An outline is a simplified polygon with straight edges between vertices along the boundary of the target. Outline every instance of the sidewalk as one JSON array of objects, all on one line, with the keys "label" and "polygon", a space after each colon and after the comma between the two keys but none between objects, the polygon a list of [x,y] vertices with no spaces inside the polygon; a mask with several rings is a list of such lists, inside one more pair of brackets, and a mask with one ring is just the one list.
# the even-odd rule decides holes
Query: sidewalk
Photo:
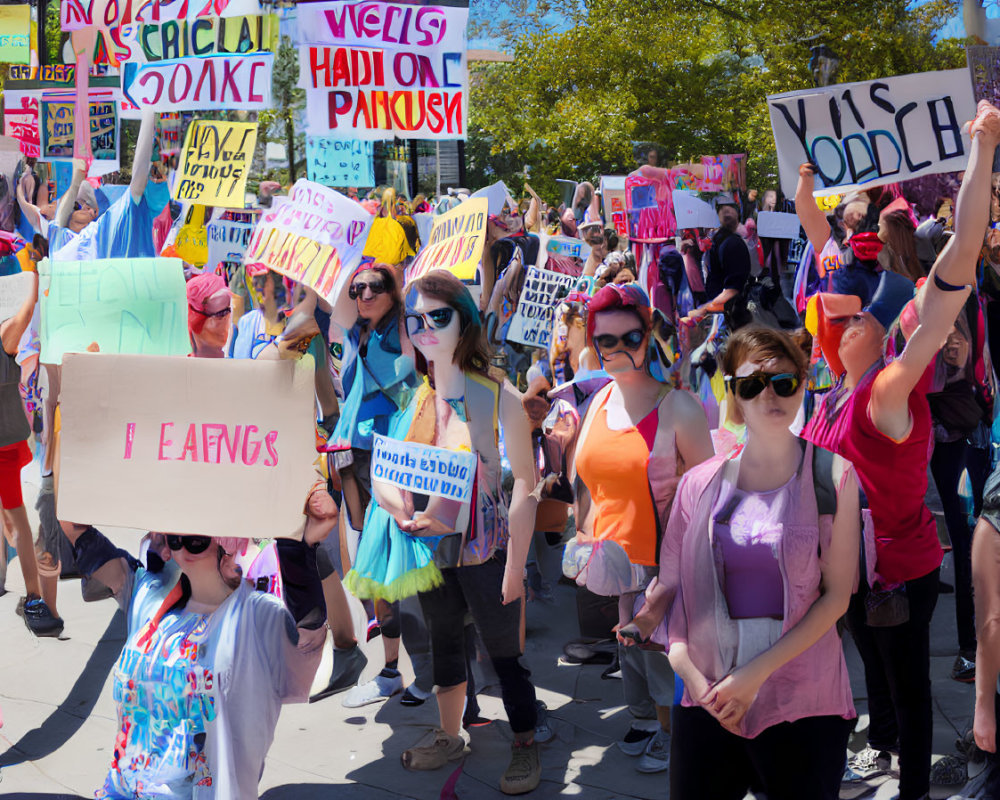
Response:
[{"label": "sidewalk", "polygon": [[[63,640],[34,639],[14,610],[22,591],[19,568],[14,560],[8,575],[8,592],[0,601],[0,704],[4,724],[0,732],[0,797],[45,799],[92,797],[109,767],[116,729],[109,674],[124,640],[124,623],[113,600],[83,604],[78,581],[61,582],[58,611],[67,622]],[[261,796],[270,800],[306,800],[330,797],[333,785],[338,798],[437,800],[454,766],[430,774],[404,771],[398,757],[438,718],[433,700],[417,708],[403,708],[397,699],[359,709],[343,709],[339,695],[316,704],[284,707],[260,785]],[[555,605],[529,604],[527,660],[541,700],[547,704],[556,737],[542,748],[543,784],[531,797],[625,798],[662,799],[668,795],[667,773],[640,775],[634,761],[613,746],[630,726],[618,681],[599,679],[603,667],[558,665],[564,643],[578,636],[573,588],[558,586]],[[974,686],[956,683],[948,676],[957,651],[953,595],[942,595],[932,624],[931,667],[935,705],[935,754],[954,753],[954,739],[971,726]],[[472,752],[465,761],[455,791],[462,800],[490,800],[503,797],[496,785],[509,757],[510,731],[505,722],[472,730]],[[848,637],[847,651],[861,727],[867,724],[861,664]],[[372,677],[382,667],[382,646],[378,638],[364,647],[370,661],[362,680]],[[484,716],[497,720],[505,718],[501,702],[491,694],[480,698]],[[115,542],[134,551],[138,539],[132,532],[114,532]],[[885,800],[895,792],[895,780],[878,787],[877,800]],[[946,556],[941,579],[953,584],[950,556]],[[404,654],[400,664],[405,678],[413,676]],[[25,486],[25,498],[35,497],[35,487]],[[954,790],[934,792],[932,797],[949,797]],[[357,603],[356,621],[365,617]]]}]

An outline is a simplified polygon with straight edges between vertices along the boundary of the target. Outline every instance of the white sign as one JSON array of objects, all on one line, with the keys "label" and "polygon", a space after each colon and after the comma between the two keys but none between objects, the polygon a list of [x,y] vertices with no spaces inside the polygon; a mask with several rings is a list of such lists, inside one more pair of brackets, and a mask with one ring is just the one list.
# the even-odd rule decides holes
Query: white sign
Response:
[{"label": "white sign", "polygon": [[253,224],[220,219],[211,221],[206,227],[208,243],[208,259],[203,270],[210,271],[215,269],[220,262],[233,262],[242,263],[244,256],[254,228]]},{"label": "white sign", "polygon": [[22,307],[29,296],[34,278],[30,272],[22,272],[0,277],[0,322],[13,317]]},{"label": "white sign", "polygon": [[548,348],[550,343],[555,310],[561,298],[569,293],[580,280],[576,277],[531,266],[528,270],[517,308],[512,318],[507,335],[507,340],[541,348]]},{"label": "white sign", "polygon": [[470,501],[478,458],[472,452],[451,450],[412,442],[406,442],[375,434],[373,444],[371,478],[420,494],[437,496],[463,503]]},{"label": "white sign", "polygon": [[768,104],[778,157],[782,190],[788,197],[795,196],[799,166],[807,161],[817,165],[816,195],[843,193],[849,190],[892,183],[924,175],[963,170],[968,165],[969,141],[961,126],[975,116],[976,108],[969,70],[961,69],[892,77],[872,81],[849,83],[768,96]]},{"label": "white sign", "polygon": [[672,197],[677,229],[700,228],[718,228],[720,223],[718,213],[712,205],[687,192],[680,190],[673,190]]},{"label": "white sign", "polygon": [[797,214],[784,212],[766,211],[759,211],[757,217],[757,233],[760,238],[771,238],[794,239],[799,236],[800,223]]}]

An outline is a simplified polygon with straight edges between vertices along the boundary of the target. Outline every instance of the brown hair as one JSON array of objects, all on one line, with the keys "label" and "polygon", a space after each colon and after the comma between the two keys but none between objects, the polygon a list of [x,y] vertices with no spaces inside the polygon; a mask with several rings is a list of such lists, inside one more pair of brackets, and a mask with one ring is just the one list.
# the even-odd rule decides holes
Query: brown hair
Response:
[{"label": "brown hair", "polygon": [[810,360],[803,349],[804,339],[797,341],[790,334],[780,330],[759,326],[750,325],[741,328],[729,337],[721,358],[721,366],[726,376],[733,376],[741,365],[750,360],[769,361],[779,359],[787,359],[795,365],[795,370],[800,380],[805,378]]},{"label": "brown hair", "polygon": [[886,243],[892,256],[889,268],[914,282],[925,275],[916,251],[915,242],[915,226],[907,211],[901,209],[885,214],[882,218],[886,233]]},{"label": "brown hair", "polygon": [[[467,287],[453,273],[439,269],[435,269],[408,284],[406,292],[406,309],[408,314],[415,303],[417,292],[429,298],[443,302],[457,311],[461,328],[459,341],[452,360],[464,371],[488,374],[492,352],[486,338],[481,315]],[[428,366],[419,349],[413,348],[417,370],[423,374],[428,374]]]}]

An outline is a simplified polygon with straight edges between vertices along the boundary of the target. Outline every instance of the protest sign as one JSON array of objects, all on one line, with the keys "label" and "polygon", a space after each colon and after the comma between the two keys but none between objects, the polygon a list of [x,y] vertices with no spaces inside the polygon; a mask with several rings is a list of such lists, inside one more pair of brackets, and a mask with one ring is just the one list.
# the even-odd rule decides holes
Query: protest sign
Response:
[{"label": "protest sign", "polygon": [[39,265],[41,312],[41,363],[60,364],[66,352],[85,351],[91,343],[97,343],[101,352],[164,355],[181,355],[191,352],[187,325],[187,304],[183,265],[179,258],[147,258],[143,259],[111,259],[91,261],[42,261]]},{"label": "protest sign", "polygon": [[434,269],[444,269],[451,272],[462,281],[475,281],[482,254],[485,238],[488,215],[488,200],[484,197],[467,200],[443,215],[436,217],[426,244],[406,272],[406,283],[421,277]]},{"label": "protest sign", "polygon": [[602,209],[605,225],[613,228],[620,238],[628,235],[625,201],[625,176],[601,176],[600,185],[602,204]]},{"label": "protest sign", "polygon": [[16,314],[30,294],[34,277],[30,272],[21,272],[10,275],[0,277],[0,322],[8,319]]},{"label": "protest sign", "polygon": [[17,64],[28,64],[30,60],[30,6],[27,2],[20,5],[0,5],[0,63]]},{"label": "protest sign", "polygon": [[488,213],[493,216],[499,216],[503,211],[505,203],[510,210],[517,209],[517,205],[514,201],[505,182],[501,180],[474,192],[469,196],[472,198],[485,197],[488,202]]},{"label": "protest sign", "polygon": [[271,85],[273,53],[255,53],[241,56],[219,55],[166,60],[144,64],[125,62],[122,77],[122,89],[126,99],[139,110],[170,111],[222,109],[261,110],[271,107]]},{"label": "protest sign", "polygon": [[506,337],[508,342],[516,342],[539,348],[548,348],[550,344],[552,325],[559,300],[573,290],[580,279],[571,275],[553,272],[545,269],[528,266],[524,285]]},{"label": "protest sign", "polygon": [[4,112],[4,135],[11,136],[19,141],[21,151],[24,155],[38,158],[41,153],[39,127],[39,92],[5,90],[3,94]]},{"label": "protest sign", "polygon": [[372,478],[406,489],[463,502],[470,501],[476,471],[477,455],[467,451],[456,451],[438,447],[393,439],[379,434],[374,434],[372,455]]},{"label": "protest sign", "polygon": [[974,118],[976,110],[969,70],[950,70],[892,77],[871,81],[842,84],[769,96],[768,103],[778,158],[782,190],[789,198],[795,194],[800,163],[808,161],[817,165],[816,194],[839,193],[868,186],[877,186],[925,175],[966,169],[969,149],[961,128],[965,121]]},{"label": "protest sign", "polygon": [[[981,100],[986,100],[995,105],[1000,104],[1000,48],[992,46],[980,45],[969,45],[965,46],[968,67],[972,81],[974,98],[977,102]],[[1000,172],[1000,152],[994,152],[993,173]],[[998,221],[994,212],[993,217],[994,222]]]},{"label": "protest sign", "polygon": [[253,224],[234,221],[217,219],[212,221],[206,226],[208,243],[208,255],[204,271],[214,271],[220,263],[242,263],[248,245],[254,228]]},{"label": "protest sign", "polygon": [[63,32],[92,27],[110,29],[133,23],[154,23],[191,20],[216,16],[227,17],[260,14],[261,8],[259,0],[213,0],[209,2],[189,2],[185,0],[137,0],[125,3],[114,2],[110,0],[64,0],[60,4],[60,21]]},{"label": "protest sign", "polygon": [[[40,107],[42,140],[41,144],[42,158],[49,161],[73,159],[75,124],[75,110],[73,101],[52,101],[43,98]],[[105,100],[91,101],[89,109],[90,119],[91,150],[95,161],[112,161],[117,165],[119,158],[119,147],[117,105],[111,97]]]},{"label": "protest sign", "polygon": [[468,71],[466,61],[467,4],[418,5],[368,0],[302,4],[297,7],[299,38],[300,87],[306,90],[307,128],[311,134],[353,139],[451,139],[465,139],[468,99]]},{"label": "protest sign", "polygon": [[176,200],[220,207],[243,208],[245,204],[247,174],[253,155],[257,134],[257,122],[250,123],[195,120],[188,127],[172,194]]},{"label": "protest sign", "polygon": [[336,303],[353,271],[360,263],[364,245],[373,217],[359,204],[330,189],[305,179],[298,179],[288,198],[264,212],[250,240],[244,259],[245,266],[262,266],[274,270],[310,287],[331,304]]},{"label": "protest sign", "polygon": [[375,185],[374,168],[374,142],[346,139],[337,139],[324,136],[307,136],[306,143],[307,168],[310,180],[331,187],[371,187]]},{"label": "protest sign", "polygon": [[[314,390],[313,367],[287,362],[78,353],[68,354],[63,365],[61,395],[62,429],[58,512],[64,519],[174,533],[248,537],[297,537],[302,529],[304,503],[313,479],[314,450],[312,437]],[[236,504],[222,499],[235,497],[247,499]]]},{"label": "protest sign", "polygon": [[784,212],[766,211],[759,211],[757,218],[757,228],[758,236],[762,238],[771,238],[794,239],[799,235],[800,224],[797,214]]},{"label": "protest sign", "polygon": [[677,227],[681,229],[690,228],[714,228],[719,226],[719,217],[712,205],[701,200],[695,196],[685,191],[675,189],[672,193],[673,210]]}]

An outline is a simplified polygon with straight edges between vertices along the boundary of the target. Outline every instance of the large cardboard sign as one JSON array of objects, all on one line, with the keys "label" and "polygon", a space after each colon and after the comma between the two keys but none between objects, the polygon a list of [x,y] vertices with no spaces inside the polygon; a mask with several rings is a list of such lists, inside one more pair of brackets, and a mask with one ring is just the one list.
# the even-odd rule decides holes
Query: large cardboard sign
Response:
[{"label": "large cardboard sign", "polygon": [[172,193],[175,200],[226,208],[243,208],[245,203],[247,175],[253,156],[257,134],[257,122],[228,122],[204,120],[195,120],[189,125],[182,150],[178,173]]},{"label": "large cardboard sign", "polygon": [[866,186],[876,186],[926,175],[966,169],[970,143],[961,126],[975,116],[975,104],[969,70],[951,70],[898,76],[871,81],[842,84],[769,96],[768,103],[777,152],[782,189],[787,196],[794,196],[800,164],[809,160],[817,166],[816,194],[841,193]]},{"label": "large cardboard sign", "polygon": [[435,218],[428,241],[406,272],[406,282],[417,279],[433,269],[446,269],[464,281],[475,281],[485,241],[489,202],[486,196],[467,200],[447,213]]},{"label": "large cardboard sign", "polygon": [[272,107],[271,93],[273,53],[256,53],[242,56],[216,55],[166,60],[144,64],[125,62],[122,78],[122,90],[127,100],[139,110],[170,111],[220,109],[260,110]]},{"label": "large cardboard sign", "polygon": [[42,261],[39,265],[41,312],[41,363],[60,364],[65,353],[85,351],[95,342],[103,353],[185,355],[191,351],[187,325],[187,302],[182,260],[174,258],[147,259],[113,259],[90,261]]},{"label": "large cardboard sign", "polygon": [[375,185],[374,164],[374,143],[370,141],[339,139],[322,136],[307,136],[306,141],[307,169],[310,179],[325,186],[336,187],[370,187]]},{"label": "large cardboard sign", "polygon": [[580,279],[572,275],[554,272],[529,265],[523,288],[507,334],[507,340],[541,348],[548,348],[551,340],[552,324],[555,317],[555,310],[561,298],[573,290]]},{"label": "large cardboard sign", "polygon": [[313,459],[314,371],[288,362],[209,359],[80,353],[68,355],[63,363],[61,397],[62,430],[58,511],[61,519],[163,532],[245,537],[297,537],[302,529],[304,503],[314,476]]},{"label": "large cardboard sign", "polygon": [[396,3],[379,0],[308,3],[298,5],[300,85],[307,93],[307,126],[311,134],[356,139],[416,138],[421,139],[465,139],[468,102],[468,73],[466,58],[468,6]]},{"label": "large cardboard sign", "polygon": [[[71,160],[73,155],[75,132],[75,109],[73,101],[43,99],[40,106],[42,139],[41,146],[43,159],[50,161]],[[117,104],[109,95],[106,99],[91,100],[89,106],[91,151],[95,162],[113,162],[101,169],[100,164],[93,174],[117,170],[119,163],[119,146]],[[108,171],[107,166],[113,167]]]},{"label": "large cardboard sign", "polygon": [[364,245],[373,217],[361,205],[326,187],[301,178],[293,187],[290,197],[264,212],[252,236],[244,258],[245,266],[263,266],[285,275],[312,288],[331,304],[335,304],[352,273],[360,263]]}]

